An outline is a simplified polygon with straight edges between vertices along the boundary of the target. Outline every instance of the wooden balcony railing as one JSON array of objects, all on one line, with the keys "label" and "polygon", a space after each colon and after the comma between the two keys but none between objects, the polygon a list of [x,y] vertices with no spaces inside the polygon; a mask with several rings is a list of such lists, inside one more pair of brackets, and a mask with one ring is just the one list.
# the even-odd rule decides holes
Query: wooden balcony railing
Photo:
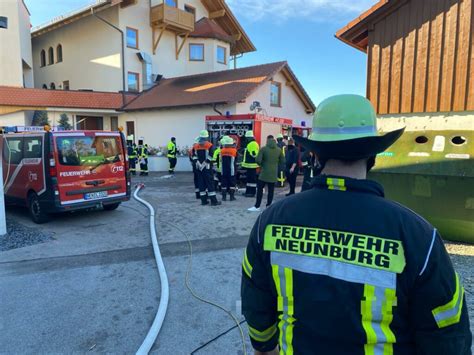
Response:
[{"label": "wooden balcony railing", "polygon": [[190,32],[194,31],[194,27],[195,19],[193,14],[177,8],[164,4],[160,4],[151,8],[151,26],[156,28],[157,27],[164,27],[168,30],[176,32]]}]

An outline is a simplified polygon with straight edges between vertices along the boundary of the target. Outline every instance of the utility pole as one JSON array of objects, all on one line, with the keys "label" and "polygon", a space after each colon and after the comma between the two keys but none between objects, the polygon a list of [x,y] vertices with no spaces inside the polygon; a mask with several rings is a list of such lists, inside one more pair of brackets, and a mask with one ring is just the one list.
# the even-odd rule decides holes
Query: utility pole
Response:
[{"label": "utility pole", "polygon": [[[4,236],[7,232],[6,223],[5,209],[4,192],[3,169],[3,155],[0,151],[0,208],[0,237]],[[0,15],[0,29],[7,29],[8,27],[8,19],[5,17],[1,17]],[[3,136],[0,138],[3,139]]]},{"label": "utility pole", "polygon": [[6,223],[5,208],[4,195],[4,191],[3,170],[3,154],[0,154],[0,237],[4,236],[7,232]]}]

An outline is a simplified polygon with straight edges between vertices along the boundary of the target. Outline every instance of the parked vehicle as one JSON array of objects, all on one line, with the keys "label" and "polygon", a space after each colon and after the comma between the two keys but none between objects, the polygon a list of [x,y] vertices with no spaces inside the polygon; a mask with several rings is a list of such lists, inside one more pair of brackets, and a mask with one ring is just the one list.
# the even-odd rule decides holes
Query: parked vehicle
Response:
[{"label": "parked vehicle", "polygon": [[5,133],[1,135],[0,146],[2,153],[4,187],[5,199],[7,203],[27,206],[33,221],[37,223],[45,223],[53,213],[102,207],[106,210],[115,210],[122,201],[130,200],[131,186],[124,134],[120,132],[88,131],[52,131],[47,127],[45,131],[30,131],[23,129],[23,132]]}]

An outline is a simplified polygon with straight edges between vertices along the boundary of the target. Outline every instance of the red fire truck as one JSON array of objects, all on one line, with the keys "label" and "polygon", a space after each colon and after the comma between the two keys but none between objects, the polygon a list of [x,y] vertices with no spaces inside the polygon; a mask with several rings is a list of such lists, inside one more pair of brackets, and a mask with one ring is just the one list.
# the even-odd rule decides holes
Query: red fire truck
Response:
[{"label": "red fire truck", "polygon": [[121,132],[87,131],[51,131],[48,126],[42,131],[23,130],[13,129],[13,133],[2,133],[0,141],[2,155],[5,202],[27,206],[33,221],[37,223],[45,223],[52,213],[94,208],[102,206],[106,210],[115,210],[122,201],[130,200],[131,188],[125,137]]},{"label": "red fire truck", "polygon": [[239,149],[242,145],[245,135],[248,130],[252,130],[254,133],[255,139],[259,145],[265,145],[267,135],[275,135],[275,139],[278,134],[288,135],[293,124],[293,119],[264,116],[260,114],[242,114],[238,115],[206,116],[206,125],[209,132],[212,143],[215,144],[219,138],[225,135],[231,136],[237,142],[237,146]]}]

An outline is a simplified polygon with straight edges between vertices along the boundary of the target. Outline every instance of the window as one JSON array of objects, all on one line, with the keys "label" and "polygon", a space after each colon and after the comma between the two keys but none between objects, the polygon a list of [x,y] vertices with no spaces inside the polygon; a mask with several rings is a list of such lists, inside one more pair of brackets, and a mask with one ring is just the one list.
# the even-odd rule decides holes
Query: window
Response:
[{"label": "window", "polygon": [[43,84],[42,89],[48,89],[48,88],[46,84]]},{"label": "window", "polygon": [[190,44],[189,47],[189,60],[192,61],[204,61],[204,44]]},{"label": "window", "polygon": [[193,7],[189,5],[185,4],[184,9],[185,11],[194,15],[195,17],[196,13],[196,9]]},{"label": "window", "polygon": [[116,116],[111,116],[111,131],[119,131],[118,122],[118,117]]},{"label": "window", "polygon": [[20,164],[20,163],[23,158],[23,138],[21,137],[16,137],[14,138],[7,138],[7,142],[8,144],[6,146],[7,148],[3,150],[3,156],[5,161],[9,161],[11,165],[16,165]]},{"label": "window", "polygon": [[70,90],[70,86],[69,81],[63,81],[63,90],[67,90],[66,91]]},{"label": "window", "polygon": [[51,46],[48,51],[48,65],[50,65],[54,64],[54,50]]},{"label": "window", "polygon": [[42,50],[40,54],[40,64],[41,62],[40,66],[42,67],[46,66],[46,55],[45,50]]},{"label": "window", "polygon": [[270,102],[271,106],[280,107],[281,107],[281,83],[276,82],[272,82],[271,85]]},{"label": "window", "polygon": [[57,47],[56,54],[57,59],[57,63],[62,62],[63,60],[62,46],[60,43]]},{"label": "window", "polygon": [[137,92],[139,91],[139,74],[137,73],[132,72],[128,72],[128,91]]},{"label": "window", "polygon": [[217,46],[217,62],[223,64],[227,64],[226,48],[225,47]]},{"label": "window", "polygon": [[119,137],[102,136],[92,137],[88,136],[86,137],[56,137],[56,144],[58,148],[58,155],[60,164],[68,166],[95,166],[99,164],[107,164],[124,160],[120,148]]},{"label": "window", "polygon": [[177,0],[166,0],[164,1],[166,5],[174,7],[177,7]]},{"label": "window", "polygon": [[139,47],[138,34],[138,30],[136,29],[131,28],[127,27],[126,31],[127,43],[127,47],[129,48],[138,49]]},{"label": "window", "polygon": [[53,90],[55,90],[56,89],[55,84],[56,83],[51,83],[50,85],[50,89]]},{"label": "window", "polygon": [[40,138],[36,137],[25,137],[24,140],[24,153],[23,151],[24,158],[42,158],[42,141]]}]

